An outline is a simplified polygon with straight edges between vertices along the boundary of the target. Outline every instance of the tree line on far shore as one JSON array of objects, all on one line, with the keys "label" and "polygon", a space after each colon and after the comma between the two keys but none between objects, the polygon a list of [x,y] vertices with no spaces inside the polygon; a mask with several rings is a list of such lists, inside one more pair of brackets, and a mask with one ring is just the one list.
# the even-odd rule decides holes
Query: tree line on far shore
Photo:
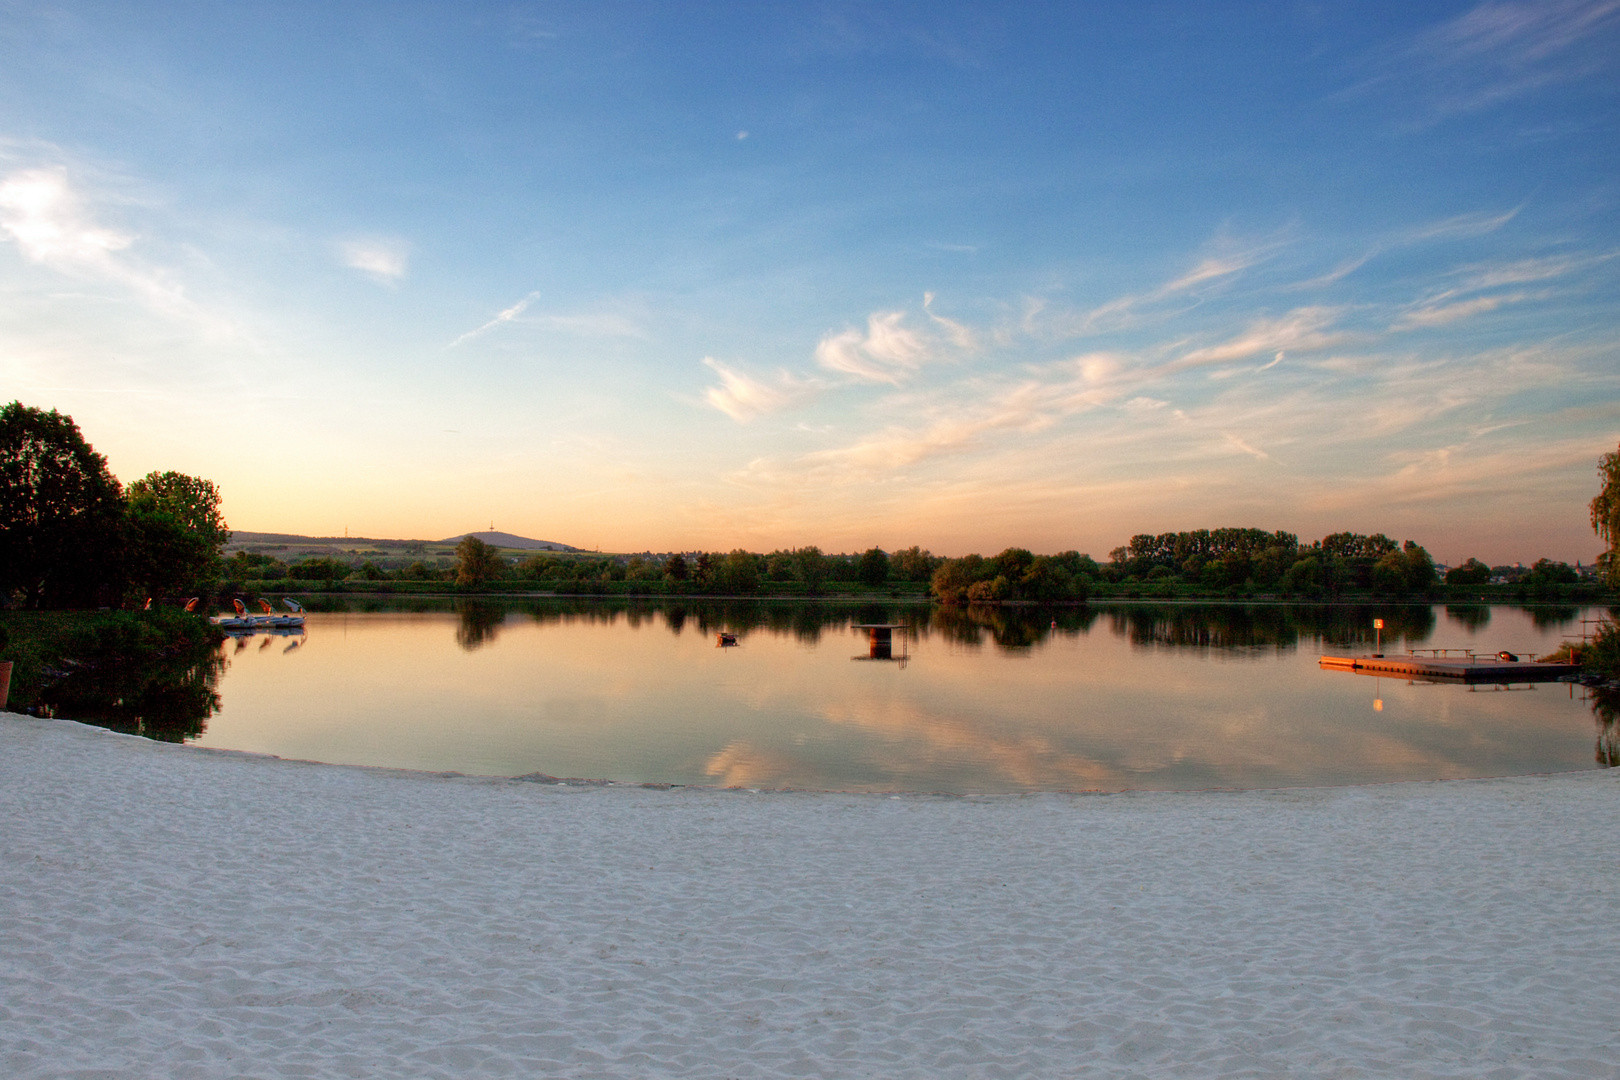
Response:
[{"label": "tree line on far shore", "polygon": [[[1105,588],[1110,595],[1259,594],[1325,599],[1351,593],[1417,597],[1435,592],[1442,580],[1428,551],[1414,541],[1342,531],[1305,544],[1295,534],[1251,528],[1219,528],[1134,536],[1102,563],[1074,550],[1043,556],[1015,546],[992,556],[941,557],[919,547],[830,555],[813,546],[759,553],[745,551],[615,555],[537,553],[515,558],[470,535],[461,540],[452,559],[387,567],[369,558],[309,557],[289,564],[261,550],[221,555],[229,536],[214,483],[174,472],[154,472],[123,489],[69,417],[12,403],[0,409],[0,606],[57,607],[137,606],[149,597],[225,596],[254,586],[262,589],[404,587],[592,593],[821,595],[831,589],[931,596],[942,603],[1078,602]],[[1508,577],[1517,585],[1536,589],[1576,583],[1576,569],[1544,558],[1523,573],[1471,559],[1444,574],[1447,586],[1479,586]],[[1620,535],[1620,459],[1620,452],[1600,461],[1603,490],[1591,505],[1593,529],[1611,546],[1599,565],[1610,587],[1620,585],[1620,564],[1612,554]]]}]

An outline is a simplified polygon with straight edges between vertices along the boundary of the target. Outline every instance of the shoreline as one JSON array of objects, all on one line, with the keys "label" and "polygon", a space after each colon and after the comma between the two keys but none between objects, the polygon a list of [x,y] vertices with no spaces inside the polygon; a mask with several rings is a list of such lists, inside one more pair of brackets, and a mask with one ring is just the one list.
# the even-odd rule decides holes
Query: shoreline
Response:
[{"label": "shoreline", "polygon": [[147,741],[73,723],[0,714],[0,1070],[18,1079],[76,1075],[319,1076],[375,1075],[776,1076],[1607,1076],[1620,1052],[1608,1002],[1620,972],[1606,929],[1620,895],[1611,844],[1620,820],[1616,770],[1332,788],[955,796],[570,785],[316,763]]}]

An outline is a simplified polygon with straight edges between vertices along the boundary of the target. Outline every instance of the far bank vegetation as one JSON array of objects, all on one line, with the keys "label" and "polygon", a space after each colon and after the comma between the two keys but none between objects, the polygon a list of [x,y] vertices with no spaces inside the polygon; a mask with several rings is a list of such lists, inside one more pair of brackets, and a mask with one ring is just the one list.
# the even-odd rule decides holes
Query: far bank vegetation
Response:
[{"label": "far bank vegetation", "polygon": [[1325,600],[1369,596],[1472,601],[1576,600],[1605,597],[1609,592],[1589,569],[1544,559],[1530,566],[1490,566],[1474,558],[1442,574],[1425,548],[1414,541],[1344,532],[1303,543],[1293,534],[1247,527],[1136,535],[1102,561],[1073,550],[1044,555],[1013,547],[992,555],[939,556],[921,547],[830,554],[813,545],[794,549],[617,553],[519,551],[495,547],[472,535],[454,544],[419,541],[357,541],[352,547],[257,544],[234,551],[222,562],[222,591],[548,593],[579,595],[849,597],[930,600],[952,605],[1015,603],[1073,603],[1106,598],[1200,598]]}]

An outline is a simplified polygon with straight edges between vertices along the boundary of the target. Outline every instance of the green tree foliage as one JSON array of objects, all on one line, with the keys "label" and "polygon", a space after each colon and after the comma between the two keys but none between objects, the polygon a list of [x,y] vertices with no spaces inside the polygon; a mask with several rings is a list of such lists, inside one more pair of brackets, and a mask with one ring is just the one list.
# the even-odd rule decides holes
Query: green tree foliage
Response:
[{"label": "green tree foliage", "polygon": [[127,551],[126,570],[130,583],[140,596],[176,596],[210,589],[221,570],[221,550],[231,535],[220,512],[221,497],[213,482],[172,471],[152,473],[131,484],[127,491]]},{"label": "green tree foliage", "polygon": [[829,569],[826,558],[819,547],[807,546],[794,550],[791,555],[794,577],[804,584],[806,593],[813,595],[819,593],[822,585],[827,578]]},{"label": "green tree foliage", "polygon": [[1310,593],[1322,588],[1322,569],[1320,559],[1312,554],[1295,561],[1286,572],[1282,580],[1283,588],[1290,593]]},{"label": "green tree foliage", "polygon": [[1401,594],[1408,591],[1406,560],[1398,553],[1389,553],[1376,561],[1372,568],[1371,585],[1380,592]]},{"label": "green tree foliage", "polygon": [[227,581],[234,588],[250,580],[274,580],[288,577],[288,566],[280,560],[266,554],[239,550],[223,562],[223,570]]},{"label": "green tree foliage", "polygon": [[1578,572],[1566,563],[1545,558],[1541,558],[1534,563],[1529,572],[1521,579],[1525,584],[1535,587],[1576,584],[1579,580]]},{"label": "green tree foliage", "polygon": [[438,570],[419,559],[414,561],[400,572],[401,579],[415,581],[427,581],[438,580],[441,576]]},{"label": "green tree foliage", "polygon": [[1591,524],[1598,536],[1608,547],[1600,557],[1599,567],[1609,585],[1620,586],[1620,450],[1603,455],[1599,462],[1598,470],[1603,482],[1600,492],[1590,503]]},{"label": "green tree foliage", "polygon": [[683,582],[688,578],[689,570],[687,562],[681,553],[675,553],[670,555],[664,564],[664,573],[672,582]]},{"label": "green tree foliage", "polygon": [[706,552],[699,552],[692,567],[691,580],[693,584],[697,589],[705,591],[712,587],[714,575],[715,561],[712,555]]},{"label": "green tree foliage", "polygon": [[761,557],[739,548],[734,550],[722,559],[716,559],[712,574],[711,586],[714,592],[728,594],[744,594],[754,592],[759,584]]},{"label": "green tree foliage", "polygon": [[347,577],[351,569],[346,563],[334,558],[321,556],[308,558],[295,563],[288,567],[287,576],[295,580],[325,582],[328,586]]},{"label": "green tree foliage", "polygon": [[[1224,583],[1239,583],[1250,578],[1256,565],[1263,565],[1273,580],[1297,560],[1300,547],[1297,535],[1254,528],[1227,527],[1174,533],[1140,534],[1132,537],[1129,544],[1111,552],[1110,557],[1116,576],[1146,578],[1155,567],[1166,567],[1179,576],[1201,582],[1210,563],[1218,561],[1222,566],[1212,574]],[[1236,572],[1242,575],[1237,581],[1230,580]]]},{"label": "green tree foliage", "polygon": [[956,559],[946,559],[935,569],[930,582],[933,594],[942,603],[955,605],[967,602],[970,587],[983,577],[983,558],[975,553]]},{"label": "green tree foliage", "polygon": [[942,561],[931,578],[931,588],[936,598],[948,605],[997,603],[1007,600],[1038,601],[1084,601],[1088,595],[1083,568],[1097,565],[1088,558],[1069,551],[1056,556],[1036,556],[1024,549],[1010,548],[989,560],[975,554]]},{"label": "green tree foliage", "polygon": [[656,560],[649,557],[637,555],[631,557],[626,564],[626,580],[642,583],[649,583],[663,580],[665,567]]},{"label": "green tree foliage", "polygon": [[1462,564],[1447,571],[1445,581],[1447,585],[1470,586],[1488,584],[1493,573],[1489,566],[1476,558],[1470,558]]},{"label": "green tree foliage", "polygon": [[912,582],[921,582],[928,581],[940,561],[931,555],[929,551],[915,546],[892,553],[890,557],[890,577],[898,580]]},{"label": "green tree foliage", "polygon": [[93,451],[69,416],[23,406],[15,401],[0,409],[0,595],[21,594],[26,607],[87,606],[114,601],[121,570],[118,555],[124,506],[119,482],[110,474],[104,457]]},{"label": "green tree foliage", "polygon": [[861,554],[858,566],[858,578],[861,583],[871,588],[881,587],[890,575],[890,557],[880,548],[874,546]]},{"label": "green tree foliage", "polygon": [[467,588],[479,588],[501,577],[506,565],[495,548],[476,536],[467,535],[456,546],[456,585]]},{"label": "green tree foliage", "polygon": [[1402,546],[1402,554],[1405,561],[1406,584],[1410,589],[1419,591],[1430,589],[1439,582],[1438,574],[1433,560],[1427,550],[1413,541],[1407,539]]},{"label": "green tree foliage", "polygon": [[967,601],[971,604],[989,604],[998,603],[1009,597],[1011,590],[1008,580],[1004,575],[997,575],[992,578],[974,582],[967,589]]}]

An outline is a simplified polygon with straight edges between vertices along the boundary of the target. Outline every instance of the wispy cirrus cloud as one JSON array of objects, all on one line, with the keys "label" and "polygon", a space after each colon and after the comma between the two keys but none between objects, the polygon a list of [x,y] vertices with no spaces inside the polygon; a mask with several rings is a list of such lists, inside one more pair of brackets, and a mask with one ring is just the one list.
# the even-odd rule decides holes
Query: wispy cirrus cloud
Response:
[{"label": "wispy cirrus cloud", "polygon": [[898,385],[913,375],[934,356],[929,342],[921,333],[905,325],[905,313],[897,311],[875,312],[869,316],[866,330],[851,328],[825,337],[816,345],[815,358],[822,368],[866,382]]},{"label": "wispy cirrus cloud", "polygon": [[1486,296],[1447,303],[1426,305],[1405,314],[1393,325],[1392,329],[1401,330],[1442,326],[1478,315],[1492,312],[1505,305],[1526,300],[1530,294],[1522,293]]},{"label": "wispy cirrus cloud", "polygon": [[1424,111],[1426,122],[1434,123],[1455,115],[1479,111],[1556,84],[1592,76],[1614,63],[1616,30],[1620,27],[1620,3],[1615,0],[1536,0],[1516,3],[1491,0],[1434,26],[1389,49],[1370,62],[1371,71],[1351,91],[1352,95],[1376,87],[1399,88]]},{"label": "wispy cirrus cloud", "polygon": [[935,313],[932,308],[934,293],[924,293],[923,311],[936,327],[940,328],[957,348],[964,350],[971,350],[977,347],[978,337],[971,328],[960,322]]},{"label": "wispy cirrus cloud", "polygon": [[1291,291],[1316,289],[1335,285],[1379,257],[1394,250],[1435,242],[1466,240],[1494,233],[1512,221],[1522,208],[1516,207],[1505,212],[1462,214],[1400,230],[1393,235],[1378,240],[1358,255],[1345,259],[1326,273],[1286,286]]},{"label": "wispy cirrus cloud", "polygon": [[1494,264],[1472,264],[1459,268],[1451,276],[1457,282],[1404,311],[1391,327],[1395,331],[1445,325],[1515,304],[1548,296],[1546,291],[1491,292],[1505,287],[1549,281],[1614,258],[1612,252],[1601,255],[1563,255],[1512,260]]},{"label": "wispy cirrus cloud", "polygon": [[1205,247],[1206,253],[1196,259],[1188,269],[1148,291],[1123,295],[1094,307],[1080,315],[1047,316],[1054,330],[1065,335],[1080,335],[1133,328],[1154,320],[1161,320],[1205,299],[1247,271],[1271,259],[1294,239],[1287,229],[1270,236],[1239,238],[1221,232]]},{"label": "wispy cirrus cloud", "polygon": [[519,316],[540,296],[536,290],[530,293],[511,306],[501,311],[493,318],[478,327],[459,336],[446,347],[455,348],[470,340],[474,339],[503,324],[511,322]]},{"label": "wispy cirrus cloud", "polygon": [[759,379],[710,357],[705,357],[702,362],[719,376],[720,384],[706,389],[703,396],[707,403],[739,423],[746,423],[761,416],[773,413],[802,402],[814,394],[817,388],[811,383],[780,372],[772,383]]},{"label": "wispy cirrus cloud", "polygon": [[337,245],[338,256],[344,266],[360,271],[381,284],[395,285],[404,279],[409,270],[410,244],[398,238],[382,237],[358,237],[339,241]]},{"label": "wispy cirrus cloud", "polygon": [[100,223],[95,208],[96,197],[77,186],[64,166],[52,165],[16,170],[0,178],[0,238],[12,242],[26,260],[70,276],[109,282],[130,292],[151,310],[216,335],[233,333],[233,325],[193,303],[171,271],[140,259],[135,250],[137,235]]},{"label": "wispy cirrus cloud", "polygon": [[[973,379],[938,393],[931,404],[919,401],[914,407],[934,415],[922,424],[894,424],[847,445],[807,454],[801,464],[814,469],[852,470],[869,473],[908,467],[926,460],[973,450],[995,433],[1019,432],[1030,435],[1050,428],[1066,417],[1118,403],[1141,377],[1141,368],[1127,364],[1116,354],[1094,353],[1039,367],[1017,380]],[[1137,405],[1126,401],[1125,408],[1135,409]]]},{"label": "wispy cirrus cloud", "polygon": [[1142,311],[1184,294],[1200,286],[1211,284],[1238,274],[1253,265],[1260,256],[1258,252],[1244,252],[1205,258],[1187,272],[1149,292],[1119,297],[1087,312],[1069,332],[1086,333],[1129,326],[1137,319]]},{"label": "wispy cirrus cloud", "polygon": [[49,167],[15,171],[0,181],[0,229],[17,245],[26,259],[67,271],[89,270],[110,277],[123,277],[126,272],[114,255],[131,247],[133,236],[96,223],[79,194],[70,185],[65,168]]},{"label": "wispy cirrus cloud", "polygon": [[1459,268],[1457,275],[1463,279],[1454,291],[1460,293],[1504,286],[1546,281],[1614,259],[1617,253],[1611,252],[1594,255],[1563,255],[1520,259],[1492,264],[1472,264]]},{"label": "wispy cirrus cloud", "polygon": [[1395,239],[1396,243],[1407,244],[1446,239],[1462,239],[1482,236],[1495,232],[1513,220],[1520,212],[1520,208],[1516,207],[1508,211],[1496,213],[1485,212],[1467,213],[1415,226],[1400,233]]},{"label": "wispy cirrus cloud", "polygon": [[1191,350],[1182,354],[1172,365],[1177,368],[1240,361],[1264,354],[1291,351],[1317,351],[1341,344],[1350,337],[1345,331],[1332,329],[1341,311],[1332,307],[1305,307],[1296,309],[1279,318],[1254,320],[1241,334],[1219,344]]}]

